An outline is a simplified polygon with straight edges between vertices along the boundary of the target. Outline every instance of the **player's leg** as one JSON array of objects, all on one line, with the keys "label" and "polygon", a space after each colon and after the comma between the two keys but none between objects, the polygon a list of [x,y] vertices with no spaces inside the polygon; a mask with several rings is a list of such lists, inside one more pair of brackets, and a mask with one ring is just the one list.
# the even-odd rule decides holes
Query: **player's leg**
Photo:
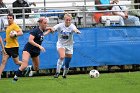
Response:
[{"label": "player's leg", "polygon": [[22,63],[18,70],[19,71],[16,71],[15,75],[13,80],[17,81],[19,76],[22,76],[22,72],[25,70],[28,65],[28,61],[30,57],[30,55],[27,51],[23,51],[22,58]]},{"label": "player's leg", "polygon": [[63,76],[61,77],[66,78],[66,76],[69,70],[69,66],[72,56],[72,54],[66,54],[65,60],[64,63],[64,67]]},{"label": "player's leg", "polygon": [[[0,66],[0,77],[1,77],[1,75],[6,65],[7,61],[9,57],[9,55],[5,54],[4,54],[2,58],[2,62]],[[1,79],[1,78],[0,78],[0,79]]]},{"label": "player's leg", "polygon": [[19,59],[18,55],[19,56],[18,50],[19,52],[19,48],[17,47],[13,48],[11,48],[10,53],[10,54],[12,57],[15,64],[20,65],[22,64],[21,60],[20,62]]},{"label": "player's leg", "polygon": [[69,70],[69,65],[72,57],[73,51],[73,45],[66,47],[65,54],[64,68],[63,75],[63,76],[61,77],[66,78],[66,76]]},{"label": "player's leg", "polygon": [[60,73],[61,67],[62,67],[65,56],[65,49],[63,48],[58,48],[59,58],[57,62],[56,75],[55,73],[54,78],[58,78]]},{"label": "player's leg", "polygon": [[23,63],[20,61],[19,62],[19,57],[15,57],[17,58],[13,58],[13,62],[14,60],[15,64],[20,65]]},{"label": "player's leg", "polygon": [[29,74],[30,78],[32,76],[39,71],[39,65],[40,63],[39,56],[35,56],[37,57],[32,57],[33,65],[33,67],[32,65],[30,69],[32,70],[29,72]]}]

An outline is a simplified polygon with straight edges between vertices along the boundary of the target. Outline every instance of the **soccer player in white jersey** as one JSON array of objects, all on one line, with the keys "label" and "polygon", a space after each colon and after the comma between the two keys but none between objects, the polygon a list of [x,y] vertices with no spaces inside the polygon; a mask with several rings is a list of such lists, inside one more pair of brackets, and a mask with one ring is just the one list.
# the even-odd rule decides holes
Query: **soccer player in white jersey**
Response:
[{"label": "soccer player in white jersey", "polygon": [[68,74],[69,66],[72,56],[73,52],[73,33],[75,33],[80,34],[81,32],[77,29],[75,25],[71,23],[72,18],[71,14],[68,14],[68,13],[64,15],[64,22],[62,23],[60,23],[54,26],[52,30],[55,31],[59,32],[58,33],[57,49],[59,56],[59,58],[57,62],[56,75],[55,73],[54,78],[58,78],[60,73],[60,70],[63,64],[64,61],[64,69],[62,77],[65,78],[66,78],[67,72]]}]

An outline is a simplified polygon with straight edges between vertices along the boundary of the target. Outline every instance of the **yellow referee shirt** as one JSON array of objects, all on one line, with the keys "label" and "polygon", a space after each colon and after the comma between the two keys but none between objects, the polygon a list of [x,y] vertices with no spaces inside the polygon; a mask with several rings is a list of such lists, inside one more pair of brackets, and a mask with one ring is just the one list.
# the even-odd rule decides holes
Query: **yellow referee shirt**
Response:
[{"label": "yellow referee shirt", "polygon": [[14,23],[10,25],[6,28],[6,43],[5,47],[8,48],[19,47],[18,41],[17,38],[11,38],[10,36],[10,32],[13,31],[17,31],[17,32],[21,30],[21,28],[15,23]]}]

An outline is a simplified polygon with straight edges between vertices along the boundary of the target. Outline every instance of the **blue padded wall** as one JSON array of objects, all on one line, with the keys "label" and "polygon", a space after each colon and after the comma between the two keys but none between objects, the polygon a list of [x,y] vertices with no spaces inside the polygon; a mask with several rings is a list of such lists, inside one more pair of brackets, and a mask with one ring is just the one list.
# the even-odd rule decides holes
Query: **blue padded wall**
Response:
[{"label": "blue padded wall", "polygon": [[[139,57],[140,49],[140,27],[98,27],[94,28],[82,28],[78,29],[83,33],[79,34],[74,34],[74,52],[72,60],[70,64],[71,67],[77,67],[96,66],[113,65],[117,65],[136,64],[140,64],[140,55]],[[56,64],[57,62],[58,56],[56,48],[57,37],[57,33],[53,33],[55,34],[50,34],[47,36],[46,36],[44,41],[43,42],[42,46],[45,47],[46,51],[47,52],[41,53],[40,58],[40,69],[43,69],[56,68]],[[20,44],[20,59],[21,61],[22,50],[25,44],[28,40],[29,33],[27,32],[28,33],[24,33],[24,35],[19,37],[18,40]],[[7,63],[5,70],[6,71],[10,71],[17,70],[18,66],[14,64],[10,57]],[[5,33],[1,31],[0,35],[4,38],[5,37]],[[31,60],[30,59],[29,64],[32,64]],[[0,60],[2,59],[0,55]]]}]

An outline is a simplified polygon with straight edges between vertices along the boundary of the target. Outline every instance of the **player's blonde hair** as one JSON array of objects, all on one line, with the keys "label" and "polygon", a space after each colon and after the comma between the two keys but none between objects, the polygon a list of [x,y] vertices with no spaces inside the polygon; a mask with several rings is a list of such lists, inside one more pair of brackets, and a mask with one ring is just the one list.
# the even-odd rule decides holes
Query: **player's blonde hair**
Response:
[{"label": "player's blonde hair", "polygon": [[68,13],[67,12],[64,16],[64,20],[67,16],[68,17],[72,18],[72,15]]}]

